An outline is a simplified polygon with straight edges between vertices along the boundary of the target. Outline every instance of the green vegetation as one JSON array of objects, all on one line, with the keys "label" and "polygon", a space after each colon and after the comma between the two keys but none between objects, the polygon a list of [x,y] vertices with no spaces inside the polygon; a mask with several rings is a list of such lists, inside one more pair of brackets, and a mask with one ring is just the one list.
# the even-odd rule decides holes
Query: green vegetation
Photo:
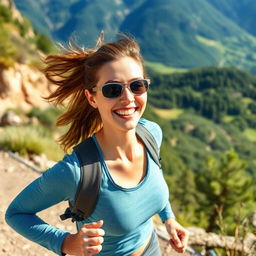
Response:
[{"label": "green vegetation", "polygon": [[9,109],[17,115],[20,116],[22,120],[25,120],[23,126],[12,127],[10,126],[2,127],[0,131],[0,145],[6,149],[16,152],[24,156],[28,156],[30,154],[40,154],[44,153],[50,160],[56,161],[60,160],[63,156],[64,152],[63,151],[55,140],[55,138],[60,136],[65,130],[62,128],[57,128],[55,125],[57,118],[60,114],[61,110],[51,107],[44,110],[34,107],[28,112],[23,111],[20,109]]},{"label": "green vegetation", "polygon": [[150,62],[146,61],[145,64],[146,68],[152,72],[154,72],[162,74],[170,74],[175,73],[184,72],[188,71],[186,69],[170,67],[171,66],[167,66],[161,63]]},{"label": "green vegetation", "polygon": [[256,129],[245,129],[243,134],[251,141],[256,142]]},{"label": "green vegetation", "polygon": [[49,128],[53,128],[55,124],[57,116],[61,113],[61,110],[58,109],[53,107],[50,107],[45,110],[43,110],[37,107],[35,107],[31,109],[28,114],[28,117],[34,117],[38,118],[42,125]]},{"label": "green vegetation", "polygon": [[255,36],[256,35],[255,26],[255,22],[256,4],[254,0],[241,1],[237,0],[206,0],[222,13],[230,19],[248,32],[254,35]]},{"label": "green vegetation", "polygon": [[5,127],[1,132],[5,135],[0,137],[0,145],[4,148],[20,154],[24,156],[31,154],[36,154],[40,155],[44,153],[47,157],[49,159],[56,161],[60,160],[63,155],[63,152],[58,145],[54,141],[51,137],[46,136],[46,132],[42,132],[42,128],[38,128],[31,126],[27,126],[23,127]]},{"label": "green vegetation", "polygon": [[50,39],[43,35],[35,33],[32,28],[28,20],[24,18],[20,18],[20,19],[13,17],[12,11],[0,3],[0,61],[0,65],[7,67],[13,66],[15,62],[18,62],[30,64],[34,64],[39,62],[40,58],[36,50],[39,50],[45,53],[56,51]]},{"label": "green vegetation", "polygon": [[165,109],[153,108],[154,112],[162,118],[163,118],[168,120],[177,119],[180,114],[182,114],[183,110],[179,109]]},{"label": "green vegetation", "polygon": [[[215,204],[223,208],[223,220],[227,226],[227,231],[230,235],[234,230],[234,219],[237,214],[236,209],[240,203],[245,203],[241,214],[246,218],[255,207],[255,192],[256,170],[255,138],[256,134],[256,115],[254,111],[254,106],[256,99],[256,77],[240,70],[228,68],[207,68],[192,70],[184,73],[164,74],[151,73],[150,77],[152,81],[148,99],[149,103],[144,117],[156,121],[161,127],[164,135],[161,153],[164,174],[170,189],[170,196],[173,208],[179,220],[186,225],[196,225],[216,231],[216,219]],[[237,189],[238,195],[230,189],[230,185]],[[228,189],[227,194],[217,194],[224,189]],[[230,206],[229,201],[234,205]]]},{"label": "green vegetation", "polygon": [[228,231],[232,234],[235,229],[234,225],[235,221],[232,217],[233,214],[237,212],[237,208],[239,208],[242,202],[246,207],[242,209],[246,214],[246,210],[253,210],[254,197],[253,182],[252,178],[246,171],[247,165],[245,161],[241,160],[233,150],[229,151],[218,161],[213,158],[209,158],[206,164],[206,168],[200,172],[196,179],[197,189],[205,196],[204,200],[201,204],[202,211],[208,216],[208,223],[207,230],[210,231],[217,230],[217,225],[219,217],[218,213],[221,209],[224,223],[228,224]]}]

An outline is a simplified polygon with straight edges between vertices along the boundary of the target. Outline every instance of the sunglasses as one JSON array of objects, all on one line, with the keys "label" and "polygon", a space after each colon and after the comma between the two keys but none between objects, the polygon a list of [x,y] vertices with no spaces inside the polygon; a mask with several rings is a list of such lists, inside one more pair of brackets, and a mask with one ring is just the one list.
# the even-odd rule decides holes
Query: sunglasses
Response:
[{"label": "sunglasses", "polygon": [[102,90],[102,93],[104,97],[109,98],[116,98],[121,96],[124,89],[124,88],[128,87],[132,93],[136,95],[140,95],[146,92],[147,92],[148,88],[149,88],[150,80],[148,79],[138,79],[140,80],[135,80],[129,83],[115,83],[117,82],[109,83],[105,84],[101,86],[99,86],[92,88],[92,91],[95,92],[100,89]]}]

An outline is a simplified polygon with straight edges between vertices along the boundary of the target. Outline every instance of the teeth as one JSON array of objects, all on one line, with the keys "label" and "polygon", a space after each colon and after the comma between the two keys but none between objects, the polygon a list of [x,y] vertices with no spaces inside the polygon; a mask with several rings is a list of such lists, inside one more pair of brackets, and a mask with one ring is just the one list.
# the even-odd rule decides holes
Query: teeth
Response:
[{"label": "teeth", "polygon": [[130,115],[134,113],[135,111],[135,110],[133,107],[132,109],[118,110],[114,111],[119,115],[125,115],[123,116],[127,115]]}]

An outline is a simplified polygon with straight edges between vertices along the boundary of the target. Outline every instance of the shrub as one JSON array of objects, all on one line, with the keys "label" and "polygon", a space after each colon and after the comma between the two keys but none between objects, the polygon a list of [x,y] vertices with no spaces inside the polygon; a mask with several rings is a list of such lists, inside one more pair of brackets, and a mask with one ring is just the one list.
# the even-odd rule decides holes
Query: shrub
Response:
[{"label": "shrub", "polygon": [[50,159],[56,161],[60,159],[63,155],[63,153],[59,146],[54,142],[54,140],[48,137],[43,137],[39,130],[34,127],[30,126],[22,127],[12,127],[11,126],[3,128],[3,134],[0,138],[0,145],[6,149],[11,151],[16,152],[22,155],[37,154],[39,155],[43,153]]},{"label": "shrub", "polygon": [[10,10],[6,7],[0,4],[0,16],[2,21],[5,22],[11,22],[12,20],[12,15]]},{"label": "shrub", "polygon": [[9,67],[13,65],[17,56],[17,50],[13,44],[10,39],[10,35],[6,30],[0,22],[0,60],[0,64],[4,65],[5,67]]},{"label": "shrub", "polygon": [[38,49],[47,54],[52,52],[53,50],[54,52],[54,47],[53,43],[50,39],[50,38],[42,34],[38,34],[36,38],[36,44]]},{"label": "shrub", "polygon": [[52,107],[48,108],[45,110],[41,110],[40,108],[36,107],[35,107],[28,113],[28,117],[37,117],[42,124],[50,128],[52,128],[55,124],[57,117],[61,112],[59,109]]}]

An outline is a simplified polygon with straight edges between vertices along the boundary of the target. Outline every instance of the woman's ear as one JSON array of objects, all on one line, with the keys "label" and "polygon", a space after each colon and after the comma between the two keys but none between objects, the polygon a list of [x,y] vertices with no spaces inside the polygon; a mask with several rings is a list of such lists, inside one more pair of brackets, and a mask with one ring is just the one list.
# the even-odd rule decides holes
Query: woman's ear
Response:
[{"label": "woman's ear", "polygon": [[85,88],[84,93],[89,103],[92,107],[97,108],[97,104],[95,100],[95,96],[91,93],[90,92],[87,88],[86,90]]}]

